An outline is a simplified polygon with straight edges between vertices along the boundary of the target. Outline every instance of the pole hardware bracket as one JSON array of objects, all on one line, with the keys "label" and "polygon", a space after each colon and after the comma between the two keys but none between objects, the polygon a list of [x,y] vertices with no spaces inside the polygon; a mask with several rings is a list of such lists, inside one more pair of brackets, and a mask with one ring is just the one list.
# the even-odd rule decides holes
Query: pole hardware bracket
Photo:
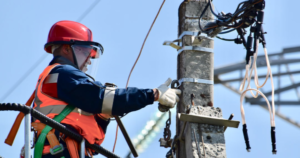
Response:
[{"label": "pole hardware bracket", "polygon": [[178,80],[180,86],[183,82],[197,83],[208,84],[213,85],[214,83],[214,81],[212,80],[201,79],[195,78],[182,78]]},{"label": "pole hardware bracket", "polygon": [[204,47],[196,46],[186,46],[182,47],[179,51],[178,49],[178,55],[180,55],[182,51],[190,50],[191,51],[198,51],[210,53],[214,53],[213,49]]},{"label": "pole hardware bracket", "polygon": [[[187,50],[202,51],[206,52],[213,53],[213,49],[199,46],[203,41],[207,40],[211,40],[213,39],[207,36],[200,36],[199,32],[188,31],[184,31],[179,37],[178,39],[171,41],[164,41],[163,45],[168,45],[178,50],[178,56],[182,51]],[[192,46],[182,46],[182,38],[185,36],[192,36]],[[177,43],[178,41],[179,45],[175,44],[176,41]]]},{"label": "pole hardware bracket", "polygon": [[204,35],[200,36],[200,32],[188,31],[183,31],[179,37],[179,39],[183,40],[181,39],[185,36],[192,36],[192,45],[198,45],[205,41],[206,40],[212,40],[212,38],[206,35],[202,36]]},{"label": "pole hardware bracket", "polygon": [[229,127],[238,128],[240,121],[230,120],[225,119],[221,118],[217,118],[211,117],[200,115],[186,114],[182,113],[178,113],[178,116],[179,120],[187,122],[196,123],[204,124],[215,125],[224,126]]}]

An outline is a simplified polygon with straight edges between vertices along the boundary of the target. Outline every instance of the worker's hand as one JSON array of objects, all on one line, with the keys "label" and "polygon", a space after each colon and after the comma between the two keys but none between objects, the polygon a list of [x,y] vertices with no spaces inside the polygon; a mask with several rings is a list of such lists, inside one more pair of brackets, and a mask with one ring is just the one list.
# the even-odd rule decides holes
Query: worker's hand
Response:
[{"label": "worker's hand", "polygon": [[169,78],[168,79],[164,84],[160,85],[157,89],[159,93],[159,97],[157,101],[159,101],[159,103],[167,107],[172,108],[173,108],[175,104],[179,101],[179,97],[178,96],[176,96],[181,94],[181,90],[177,89],[172,89],[168,87],[171,84],[172,80],[173,79]]}]

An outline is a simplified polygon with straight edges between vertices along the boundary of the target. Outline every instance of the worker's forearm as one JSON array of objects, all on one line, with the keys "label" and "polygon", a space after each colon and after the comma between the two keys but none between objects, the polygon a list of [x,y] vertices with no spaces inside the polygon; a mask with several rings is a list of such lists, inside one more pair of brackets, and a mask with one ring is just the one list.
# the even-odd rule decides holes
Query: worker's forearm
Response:
[{"label": "worker's forearm", "polygon": [[132,87],[128,87],[128,88],[124,89],[126,88],[117,89],[115,92],[112,110],[112,114],[121,116],[125,113],[127,113],[141,109],[150,104],[153,104],[154,100],[154,93],[153,89],[141,89]]}]

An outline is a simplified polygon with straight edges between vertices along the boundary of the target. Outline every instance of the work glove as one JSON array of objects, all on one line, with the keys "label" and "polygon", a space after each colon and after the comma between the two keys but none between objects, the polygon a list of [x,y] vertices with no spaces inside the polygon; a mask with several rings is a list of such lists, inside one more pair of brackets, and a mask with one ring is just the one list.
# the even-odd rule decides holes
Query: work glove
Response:
[{"label": "work glove", "polygon": [[180,95],[181,94],[181,90],[177,89],[172,89],[168,87],[171,84],[172,80],[173,79],[169,78],[168,79],[164,84],[160,85],[157,89],[159,93],[159,97],[157,101],[161,104],[167,107],[168,108],[173,108],[178,101],[179,101],[179,97],[176,95]]}]

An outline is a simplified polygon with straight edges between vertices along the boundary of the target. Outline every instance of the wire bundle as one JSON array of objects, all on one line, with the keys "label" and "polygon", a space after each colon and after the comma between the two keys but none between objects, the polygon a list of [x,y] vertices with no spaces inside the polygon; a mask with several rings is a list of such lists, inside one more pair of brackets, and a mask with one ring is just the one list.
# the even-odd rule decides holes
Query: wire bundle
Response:
[{"label": "wire bundle", "polygon": [[[199,27],[201,31],[201,32],[205,33],[209,35],[216,29],[220,27],[224,27],[223,32],[219,32],[218,34],[226,34],[236,30],[239,28],[243,29],[248,27],[252,25],[255,21],[254,17],[256,16],[256,11],[264,9],[265,4],[264,2],[266,1],[262,0],[250,0],[239,3],[234,13],[226,13],[228,14],[223,13],[219,14],[215,13],[215,12],[213,8],[212,0],[209,0],[200,17],[199,22]],[[211,13],[216,17],[216,18],[215,22],[208,23],[203,29],[202,24],[201,26],[202,18],[209,6]],[[227,39],[221,38],[218,36],[216,37],[220,39],[229,41]],[[234,41],[234,38],[233,40],[229,40],[230,41]]]},{"label": "wire bundle", "polygon": [[[246,65],[246,70],[244,79],[241,85],[240,86],[240,91],[243,91],[240,98],[240,106],[242,119],[243,127],[243,131],[246,144],[247,148],[246,146],[247,151],[250,151],[251,148],[249,142],[249,138],[247,133],[247,129],[245,117],[245,114],[243,106],[243,100],[247,92],[250,91],[253,97],[257,98],[259,93],[262,96],[266,102],[267,103],[270,116],[271,132],[272,146],[272,150],[273,154],[276,154],[277,150],[276,150],[275,129],[275,112],[274,93],[274,89],[273,78],[271,69],[268,57],[267,49],[265,47],[264,49],[267,66],[268,68],[266,77],[264,83],[261,85],[259,85],[258,80],[257,69],[256,65],[257,55],[257,48],[254,54],[251,70],[249,64]],[[267,97],[258,89],[262,88],[265,85],[269,77],[270,76],[272,91],[272,107],[271,107]],[[251,77],[252,79],[253,69],[254,71],[254,80],[256,87],[256,89],[250,87]],[[245,84],[247,80],[248,83],[246,88],[244,91]],[[256,40],[257,45],[259,41],[260,40]],[[255,95],[253,92],[254,90],[256,93]],[[250,62],[251,64],[251,60],[250,58]]]},{"label": "wire bundle", "polygon": [[[265,0],[250,0],[239,3],[234,13],[227,13],[217,14],[214,12],[211,0],[209,0],[200,17],[199,22],[199,27],[201,32],[205,33],[209,36],[213,36],[216,31],[216,29],[221,27],[225,28],[223,32],[219,32],[218,34],[225,34],[237,30],[239,37],[235,39],[228,39],[217,36],[216,37],[222,40],[229,41],[233,41],[237,44],[243,44],[247,51],[246,58],[246,70],[244,78],[240,86],[239,90],[242,92],[240,100],[240,106],[243,125],[243,132],[247,151],[250,151],[251,147],[250,146],[245,117],[245,112],[243,106],[243,100],[247,92],[250,91],[253,97],[257,98],[259,93],[263,97],[267,104],[270,116],[271,131],[272,149],[273,154],[276,154],[275,124],[275,112],[274,93],[274,89],[273,78],[270,64],[266,47],[266,43],[265,39],[262,25],[264,16]],[[261,85],[259,84],[256,63],[259,43],[262,43],[264,50],[267,67],[268,68],[265,80]],[[207,23],[204,29],[201,24],[201,20],[204,14],[208,7],[210,7],[210,10],[217,19],[215,22]],[[263,87],[266,83],[269,77],[270,76],[272,91],[272,102],[271,106],[268,99],[259,89]],[[246,35],[246,27],[250,27],[250,33],[246,42],[244,35]],[[254,81],[256,88],[251,88],[250,84],[253,74],[254,70]],[[247,81],[247,85],[245,89],[245,87]],[[256,94],[253,93],[255,90]]]}]

